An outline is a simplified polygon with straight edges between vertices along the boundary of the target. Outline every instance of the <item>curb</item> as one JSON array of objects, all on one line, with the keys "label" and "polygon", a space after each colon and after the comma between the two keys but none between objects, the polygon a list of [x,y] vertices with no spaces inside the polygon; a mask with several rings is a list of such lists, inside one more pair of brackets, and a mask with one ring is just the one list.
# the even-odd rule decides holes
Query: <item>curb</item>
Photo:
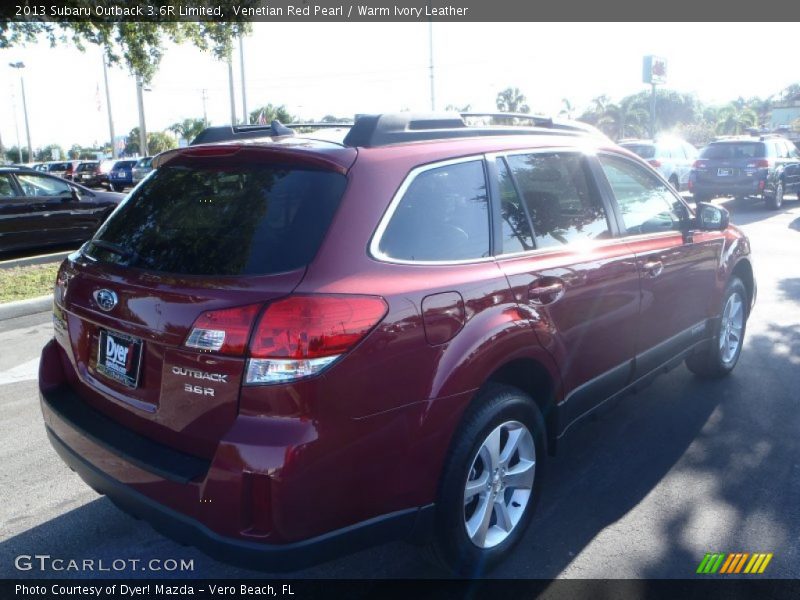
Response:
[{"label": "curb", "polygon": [[53,296],[50,294],[29,299],[7,303],[0,304],[0,320],[5,320],[34,314],[46,311],[52,309]]},{"label": "curb", "polygon": [[0,269],[6,269],[25,266],[61,262],[69,255],[76,251],[74,250],[67,251],[35,256],[16,259],[0,261]]}]

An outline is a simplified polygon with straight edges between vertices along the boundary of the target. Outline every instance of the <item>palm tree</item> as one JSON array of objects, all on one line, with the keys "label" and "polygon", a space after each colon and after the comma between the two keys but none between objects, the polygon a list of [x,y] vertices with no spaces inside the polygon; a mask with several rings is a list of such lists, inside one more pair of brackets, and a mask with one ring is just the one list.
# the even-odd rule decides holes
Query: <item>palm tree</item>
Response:
[{"label": "palm tree", "polygon": [[757,124],[758,116],[751,108],[745,106],[741,106],[736,102],[732,102],[727,106],[722,108],[719,112],[716,130],[718,134],[733,135],[737,135],[745,132],[748,128],[753,127]]},{"label": "palm tree", "polygon": [[632,102],[626,99],[618,104],[609,103],[605,105],[605,109],[598,122],[599,127],[610,136],[616,139],[621,139],[626,137],[626,133],[634,136],[643,136],[646,130],[646,125],[648,117],[648,113],[639,106]]},{"label": "palm tree", "polygon": [[205,124],[203,118],[187,118],[168,127],[168,130],[174,133],[179,137],[184,139],[190,142],[205,129]]},{"label": "palm tree", "polygon": [[573,117],[574,107],[570,101],[570,100],[566,98],[562,98],[561,103],[562,101],[562,108],[558,115],[562,116],[566,116],[567,119],[572,119]]},{"label": "palm tree", "polygon": [[497,94],[496,103],[498,110],[502,112],[523,113],[529,113],[531,108],[525,103],[526,99],[519,89],[509,87]]}]

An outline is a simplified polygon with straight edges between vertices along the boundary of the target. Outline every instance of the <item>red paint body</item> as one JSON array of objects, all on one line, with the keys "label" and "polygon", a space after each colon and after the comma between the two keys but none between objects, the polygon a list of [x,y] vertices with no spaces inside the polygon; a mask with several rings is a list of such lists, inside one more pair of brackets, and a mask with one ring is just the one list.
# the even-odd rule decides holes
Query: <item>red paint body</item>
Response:
[{"label": "red paint body", "polygon": [[[127,461],[81,434],[43,404],[45,422],[52,432],[78,455],[115,480],[229,538],[279,544],[310,538],[382,515],[435,503],[440,473],[460,417],[481,386],[510,363],[532,368],[548,379],[548,436],[554,441],[572,421],[560,416],[559,407],[577,389],[617,366],[632,361],[627,383],[635,378],[634,356],[718,313],[721,292],[733,269],[748,261],[749,243],[734,226],[723,232],[694,232],[691,244],[682,232],[609,239],[579,250],[568,247],[452,265],[393,264],[377,260],[368,254],[369,243],[390,201],[410,171],[421,165],[458,157],[518,149],[578,147],[590,156],[600,150],[633,157],[615,146],[599,147],[575,138],[511,136],[328,151],[312,147],[287,150],[251,147],[245,151],[251,160],[284,161],[346,172],[349,184],[318,254],[307,268],[272,276],[223,278],[181,277],[92,263],[75,253],[61,266],[66,292],[56,289],[56,310],[67,324],[43,350],[40,377],[42,392],[69,387],[85,404],[136,434],[211,463],[206,475],[186,483],[173,482]],[[359,294],[383,297],[389,307],[386,316],[354,349],[318,376],[291,384],[243,386],[245,358],[220,356],[182,347],[192,325],[202,312],[269,301],[291,294]],[[142,338],[144,353],[139,387],[132,390],[96,374],[98,327]],[[539,307],[528,303],[528,293],[556,278],[566,284],[563,298]],[[173,367],[226,374],[228,383],[194,382],[173,372]],[[121,302],[112,312],[99,311],[91,296],[99,288],[115,289]],[[665,261],[664,275],[652,281],[641,277],[642,264],[653,254]],[[183,392],[186,382],[214,388],[214,397]],[[233,161],[235,153],[203,159]]]}]

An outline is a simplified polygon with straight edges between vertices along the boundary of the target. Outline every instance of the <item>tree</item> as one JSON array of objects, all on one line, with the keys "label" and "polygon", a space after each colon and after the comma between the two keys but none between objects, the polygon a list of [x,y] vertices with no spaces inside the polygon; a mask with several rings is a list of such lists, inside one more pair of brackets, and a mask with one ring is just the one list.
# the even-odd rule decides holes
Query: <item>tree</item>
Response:
[{"label": "tree", "polygon": [[453,104],[448,104],[445,108],[445,112],[456,112],[461,113],[466,112],[470,112],[471,108],[471,104],[467,104],[461,107]]},{"label": "tree", "polygon": [[604,112],[597,122],[598,127],[608,135],[613,138],[618,139],[624,138],[628,135],[640,137],[644,135],[646,131],[646,125],[648,117],[648,113],[629,99],[627,98],[622,100],[619,104],[610,103],[606,105]]},{"label": "tree", "polygon": [[764,99],[757,97],[751,97],[746,101],[745,105],[755,113],[757,117],[757,125],[760,127],[767,127],[771,115],[773,102],[773,97],[771,96]]},{"label": "tree", "polygon": [[[6,159],[13,163],[24,163],[31,162],[27,147],[22,147],[21,149],[17,146],[11,146],[5,150],[5,155]],[[21,152],[21,158],[20,160],[20,150]]]},{"label": "tree", "polygon": [[523,113],[529,113],[530,109],[526,102],[526,98],[518,88],[509,87],[498,93],[496,100],[497,109],[502,112]]},{"label": "tree", "polygon": [[332,124],[341,123],[351,123],[353,119],[349,118],[342,118],[333,116],[329,114],[324,116],[321,120],[322,123],[334,123]]},{"label": "tree", "polygon": [[178,137],[190,142],[205,129],[205,121],[201,118],[187,118],[168,127],[168,130],[176,134]]},{"label": "tree", "polygon": [[285,105],[276,106],[270,103],[266,105],[249,112],[249,122],[252,124],[259,124],[257,123],[270,124],[273,120],[277,120],[283,123],[290,123],[295,121],[295,117],[289,113]]},{"label": "tree", "polygon": [[574,107],[570,100],[566,98],[562,98],[562,108],[558,115],[564,116],[568,119],[573,119]]},{"label": "tree", "polygon": [[[149,155],[154,155],[167,150],[177,147],[177,140],[172,136],[163,132],[153,132],[147,134],[148,151]],[[139,127],[134,127],[130,132],[126,140],[124,151],[125,156],[144,155],[141,151],[139,143]]]},{"label": "tree", "polygon": [[[110,64],[124,64],[132,73],[141,77],[147,84],[155,74],[164,52],[163,44],[165,39],[178,43],[189,41],[205,52],[209,50],[219,59],[224,59],[231,55],[234,39],[241,33],[248,33],[251,28],[240,11],[238,18],[232,9],[233,5],[244,7],[254,7],[260,4],[257,0],[218,0],[213,4],[221,6],[228,22],[204,21],[179,21],[177,16],[165,17],[159,15],[139,17],[138,22],[130,21],[113,22],[108,20],[50,22],[42,21],[28,21],[14,22],[4,18],[0,30],[0,50],[35,42],[39,36],[45,36],[52,46],[59,44],[69,44],[83,51],[87,44],[95,44],[103,48]],[[72,0],[69,5],[75,8],[87,8],[92,12],[96,4],[93,0]],[[182,5],[197,7],[207,5],[203,0],[185,0]],[[103,5],[125,7],[130,3],[120,0],[110,0]]]},{"label": "tree", "polygon": [[36,150],[34,154],[36,162],[37,161],[66,160],[68,158],[61,147],[56,144],[51,144]]},{"label": "tree", "polygon": [[79,159],[82,153],[82,148],[77,144],[73,144],[67,153],[69,159],[75,160]]},{"label": "tree", "polygon": [[739,105],[735,102],[731,102],[728,106],[722,108],[719,112],[716,128],[717,133],[731,135],[743,134],[748,128],[753,127],[757,124],[758,118],[757,114],[749,107]]}]

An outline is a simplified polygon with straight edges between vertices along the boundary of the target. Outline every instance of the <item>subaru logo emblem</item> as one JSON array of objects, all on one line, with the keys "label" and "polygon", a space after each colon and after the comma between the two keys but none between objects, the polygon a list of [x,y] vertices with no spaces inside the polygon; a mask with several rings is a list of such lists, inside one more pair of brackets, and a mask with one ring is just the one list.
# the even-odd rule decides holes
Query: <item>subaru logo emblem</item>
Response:
[{"label": "subaru logo emblem", "polygon": [[94,291],[93,296],[95,301],[100,308],[105,311],[110,311],[118,304],[118,298],[115,292],[107,289],[101,289]]}]

